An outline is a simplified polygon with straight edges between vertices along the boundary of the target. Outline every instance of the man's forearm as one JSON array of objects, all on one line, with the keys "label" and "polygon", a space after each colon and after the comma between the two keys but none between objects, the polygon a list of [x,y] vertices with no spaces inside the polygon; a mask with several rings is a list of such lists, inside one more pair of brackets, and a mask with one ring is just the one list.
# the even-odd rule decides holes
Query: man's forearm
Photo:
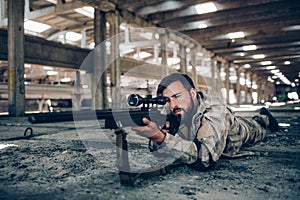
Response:
[{"label": "man's forearm", "polygon": [[164,142],[166,136],[166,132],[165,134],[162,130],[158,130],[160,131],[157,131],[154,135],[149,138],[150,139],[154,142],[158,144],[160,144]]},{"label": "man's forearm", "polygon": [[184,163],[192,163],[196,161],[198,156],[197,148],[194,142],[182,139],[180,136],[176,135],[174,136],[170,134],[166,134],[164,141],[162,143],[158,143],[154,142],[153,145],[153,149],[157,151],[158,153],[167,154],[179,160]]}]

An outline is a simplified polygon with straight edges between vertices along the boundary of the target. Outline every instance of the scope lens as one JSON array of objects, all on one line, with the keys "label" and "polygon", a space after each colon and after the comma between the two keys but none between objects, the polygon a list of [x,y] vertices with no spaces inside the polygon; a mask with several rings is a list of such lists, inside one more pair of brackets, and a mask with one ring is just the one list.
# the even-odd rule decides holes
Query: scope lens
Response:
[{"label": "scope lens", "polygon": [[139,99],[138,95],[132,94],[131,94],[128,99],[128,102],[129,106],[137,106],[138,104]]}]

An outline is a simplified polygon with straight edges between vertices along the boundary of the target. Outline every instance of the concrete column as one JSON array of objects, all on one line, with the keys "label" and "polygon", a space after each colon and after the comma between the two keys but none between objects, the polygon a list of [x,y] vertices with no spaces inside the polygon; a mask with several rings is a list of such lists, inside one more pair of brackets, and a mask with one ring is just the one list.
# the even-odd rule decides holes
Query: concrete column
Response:
[{"label": "concrete column", "polygon": [[270,94],[270,99],[273,100],[273,98],[276,94],[275,88],[275,84],[270,83],[269,86],[270,92],[269,96]]},{"label": "concrete column", "polygon": [[266,81],[265,80],[261,80],[261,91],[262,89],[261,99],[264,103],[265,101],[266,87]]},{"label": "concrete column", "polygon": [[[258,86],[257,78],[256,74],[252,74],[251,78],[252,76],[252,81],[251,79],[252,83],[252,87],[253,87],[255,81],[256,86],[257,84]],[[256,99],[252,98],[253,102],[253,103],[257,104],[258,102],[258,97],[254,98]],[[258,89],[254,89],[252,88],[252,93],[255,92],[256,92],[257,96],[258,94]]]},{"label": "concrete column", "polygon": [[262,90],[262,84],[260,79],[257,79],[258,90],[257,91],[258,96],[257,100],[258,104],[260,104],[262,99],[262,93],[263,95]]},{"label": "concrete column", "polygon": [[216,62],[215,60],[215,65],[214,72],[212,72],[216,75],[214,75],[215,79],[214,82],[216,90],[219,96],[223,98],[224,102],[226,100],[225,98],[225,94],[223,93],[224,91],[224,85],[221,77],[222,63],[223,62],[221,62],[216,59],[215,58]]},{"label": "concrete column", "polygon": [[155,64],[159,64],[159,48],[158,44],[154,44],[154,62]]},{"label": "concrete column", "polygon": [[8,88],[9,92],[8,96],[9,104],[9,115],[15,117],[20,116],[24,116],[25,112],[25,95],[24,72],[24,5],[25,7],[24,1],[11,1],[11,0],[7,2],[8,4],[8,65],[9,71]]},{"label": "concrete column", "polygon": [[4,0],[0,0],[0,21],[4,19],[5,19],[5,5],[4,7],[5,3],[4,5]]},{"label": "concrete column", "polygon": [[273,89],[273,84],[267,81],[268,89],[268,96],[267,101],[269,101],[273,100],[272,97],[274,96]]},{"label": "concrete column", "polygon": [[226,103],[229,104],[229,97],[230,83],[229,79],[230,69],[231,63],[228,61],[226,66],[225,67],[226,76],[225,80],[226,96]]},{"label": "concrete column", "polygon": [[267,80],[264,80],[264,100],[265,102],[269,100],[269,85]]},{"label": "concrete column", "polygon": [[80,110],[81,108],[82,96],[82,92],[80,76],[80,71],[76,71],[76,77],[73,93],[73,98],[72,102],[73,106],[73,110]]},{"label": "concrete column", "polygon": [[38,110],[39,112],[43,112],[43,108],[45,101],[45,99],[43,98],[41,99],[37,99],[38,106]]},{"label": "concrete column", "polygon": [[253,92],[253,73],[248,74],[250,75],[250,82],[251,82],[249,90],[250,100],[249,104],[250,102],[252,105],[254,101],[253,98],[253,94],[252,96]]},{"label": "concrete column", "polygon": [[245,99],[244,94],[245,96],[244,85],[242,84],[245,84],[243,80],[241,80],[245,78],[244,71],[245,70],[241,69],[239,71],[239,86],[240,84],[239,88],[240,86],[239,91],[239,100],[240,104],[244,103],[245,100],[244,97]]},{"label": "concrete column", "polygon": [[192,67],[192,78],[194,82],[196,89],[199,89],[197,88],[198,84],[198,76],[196,68],[197,65],[196,60],[196,54],[197,54],[196,50],[192,50],[191,53],[191,63],[190,63]]},{"label": "concrete column", "polygon": [[101,45],[101,48],[97,48],[97,45],[106,40],[106,19],[105,12],[95,9],[94,18],[94,39],[95,43],[94,56],[94,62],[92,80],[92,108],[95,109],[106,109],[108,106],[107,100],[106,81],[106,51],[105,44]]},{"label": "concrete column", "polygon": [[239,106],[240,102],[240,93],[241,89],[240,80],[240,67],[237,67],[236,70],[237,79],[236,82],[236,97],[237,103]]},{"label": "concrete column", "polygon": [[248,103],[252,104],[253,100],[252,95],[253,90],[252,89],[252,73],[250,72],[248,72],[248,79],[250,82],[250,86],[248,88]]},{"label": "concrete column", "polygon": [[214,57],[211,58],[211,64],[210,62],[211,66],[211,78],[212,82],[211,80],[212,85],[211,86],[213,90],[216,90],[217,83],[216,82],[216,77],[215,79],[216,75],[215,77],[216,71],[216,61]]},{"label": "concrete column", "polygon": [[81,41],[81,48],[86,48],[86,31],[87,30],[83,29],[81,31],[82,36]]},{"label": "concrete column", "polygon": [[161,71],[162,77],[162,78],[166,76],[168,72],[167,68],[168,64],[167,62],[168,56],[167,46],[168,40],[167,35],[163,34],[161,36],[160,34],[161,46],[161,57],[162,59],[161,64],[165,67],[162,67],[162,73]]},{"label": "concrete column", "polygon": [[246,82],[247,78],[247,73],[248,72],[244,71],[244,83],[243,87],[244,95],[244,102],[243,103],[247,104],[247,100],[248,90],[247,83],[246,85],[247,81]]},{"label": "concrete column", "polygon": [[120,86],[121,76],[121,65],[120,58],[119,54],[120,54],[119,50],[119,46],[120,40],[119,42],[119,37],[114,37],[119,34],[120,30],[120,16],[117,12],[110,15],[110,20],[108,21],[111,21],[110,28],[110,34],[111,38],[113,38],[111,41],[111,55],[112,59],[111,70],[111,87],[112,107],[114,109],[120,109],[121,107],[121,90]]},{"label": "concrete column", "polygon": [[124,43],[127,44],[130,42],[130,32],[129,27],[127,24],[125,27],[124,34],[125,36],[124,41],[125,39]]},{"label": "concrete column", "polygon": [[29,19],[30,12],[30,8],[32,3],[32,0],[25,0],[25,2],[24,15],[25,19]]},{"label": "concrete column", "polygon": [[247,84],[248,76],[249,78],[249,74],[246,70],[245,73],[245,83],[244,87],[245,93],[245,103],[248,104],[249,102],[249,89]]},{"label": "concrete column", "polygon": [[187,72],[187,68],[186,55],[187,57],[186,51],[186,47],[184,45],[180,44],[179,45],[179,53],[180,57],[179,55],[180,59],[180,72],[186,74]]},{"label": "concrete column", "polygon": [[61,39],[62,44],[66,44],[67,43],[66,36],[66,32],[64,32],[63,35],[62,41]]}]

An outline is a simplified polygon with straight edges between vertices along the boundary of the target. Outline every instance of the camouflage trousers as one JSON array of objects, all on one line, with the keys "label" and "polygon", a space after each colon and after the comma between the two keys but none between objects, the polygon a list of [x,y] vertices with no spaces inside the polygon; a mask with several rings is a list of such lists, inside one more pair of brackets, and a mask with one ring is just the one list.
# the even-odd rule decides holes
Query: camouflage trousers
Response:
[{"label": "camouflage trousers", "polygon": [[258,114],[251,119],[249,119],[242,117],[234,115],[231,115],[230,119],[229,121],[230,125],[227,130],[228,130],[228,136],[227,134],[226,144],[225,148],[223,152],[223,155],[230,157],[237,157],[245,155],[251,154],[251,152],[244,152],[239,149],[244,146],[248,146],[253,145],[258,142],[263,140],[265,138],[266,134],[269,131],[265,128],[269,125],[269,120],[267,116]]}]

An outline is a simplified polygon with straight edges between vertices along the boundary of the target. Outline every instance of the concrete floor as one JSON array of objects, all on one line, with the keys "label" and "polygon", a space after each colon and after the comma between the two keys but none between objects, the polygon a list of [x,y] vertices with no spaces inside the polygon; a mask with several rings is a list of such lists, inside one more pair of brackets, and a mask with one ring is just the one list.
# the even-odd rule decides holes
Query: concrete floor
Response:
[{"label": "concrete floor", "polygon": [[[0,117],[0,199],[298,199],[300,194],[300,111],[295,109],[299,104],[287,105],[289,106],[274,107],[270,109],[278,120],[280,124],[280,132],[269,134],[266,139],[253,147],[244,150],[254,152],[254,155],[233,159],[221,158],[214,170],[207,172],[198,172],[183,166],[172,169],[169,174],[145,179],[140,177],[131,187],[121,185],[116,164],[116,152],[114,148],[115,135],[113,131],[102,130],[106,138],[101,137],[96,123],[86,122],[79,127],[72,122],[66,122],[39,124],[30,124],[26,118],[16,118]],[[146,166],[145,160],[147,149],[147,141],[130,133],[128,137],[130,151],[131,165],[142,168]],[[238,111],[237,113],[246,117],[251,117],[255,112]],[[29,126],[34,131],[31,137],[29,128],[24,138],[24,132]],[[99,141],[92,144],[87,141]]]}]

